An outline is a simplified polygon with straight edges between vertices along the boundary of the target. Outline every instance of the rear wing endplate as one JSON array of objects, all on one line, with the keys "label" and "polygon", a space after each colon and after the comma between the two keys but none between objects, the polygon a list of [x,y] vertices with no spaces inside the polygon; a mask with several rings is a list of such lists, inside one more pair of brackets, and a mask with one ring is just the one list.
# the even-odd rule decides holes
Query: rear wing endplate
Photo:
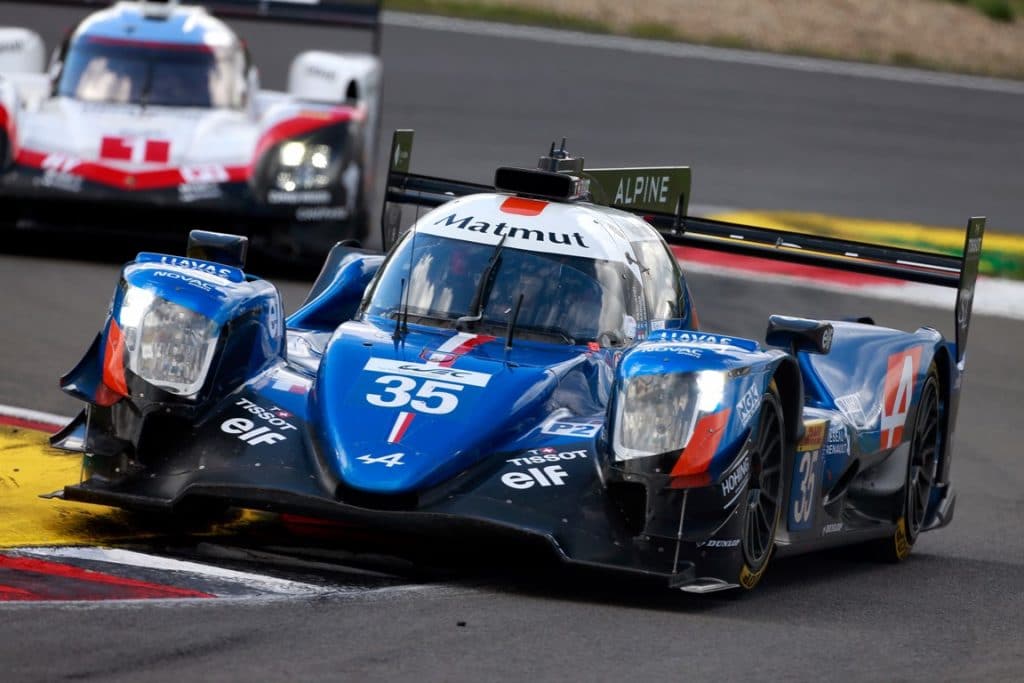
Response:
[{"label": "rear wing endplate", "polygon": [[[593,202],[628,211],[640,216],[657,229],[669,244],[712,250],[872,275],[957,289],[955,323],[958,362],[964,358],[986,218],[973,216],[968,221],[963,252],[958,256],[746,225],[686,215],[691,178],[689,167],[662,168],[584,170],[584,176],[590,178]],[[393,138],[382,215],[382,238],[385,251],[401,236],[401,204],[435,207],[464,195],[496,191],[493,186],[410,173],[413,130],[397,130]],[[647,189],[650,178],[657,178],[657,192]]]},{"label": "rear wing endplate", "polygon": [[[286,23],[323,25],[372,30],[374,34],[374,52],[380,54],[380,26],[381,0],[183,0],[177,4],[184,6],[195,5],[204,7],[211,13],[218,16]],[[110,0],[33,0],[33,4],[75,6],[90,9],[99,9],[115,4]],[[150,0],[150,4],[157,5],[172,4]],[[0,0],[7,3],[12,0]]]}]

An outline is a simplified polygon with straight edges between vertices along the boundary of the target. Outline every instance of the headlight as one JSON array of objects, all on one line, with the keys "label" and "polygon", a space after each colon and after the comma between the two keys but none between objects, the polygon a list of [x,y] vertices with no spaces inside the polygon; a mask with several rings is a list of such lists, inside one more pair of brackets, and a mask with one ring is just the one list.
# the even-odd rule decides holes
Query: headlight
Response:
[{"label": "headlight", "polygon": [[617,460],[622,461],[682,450],[689,442],[698,419],[717,410],[722,400],[725,384],[725,374],[714,371],[703,371],[698,373],[657,375],[639,375],[628,380],[616,403],[615,428],[613,448]]},{"label": "headlight", "polygon": [[279,169],[275,177],[275,183],[278,189],[288,192],[324,188],[330,183],[330,176],[328,172],[333,156],[331,147],[323,144],[309,145],[296,140],[282,145],[278,155]]},{"label": "headlight", "polygon": [[171,393],[190,398],[197,394],[205,381],[214,353],[218,337],[218,327],[214,321],[190,309],[157,296],[149,290],[133,287],[126,292],[119,316],[127,353],[127,367],[142,379]]}]

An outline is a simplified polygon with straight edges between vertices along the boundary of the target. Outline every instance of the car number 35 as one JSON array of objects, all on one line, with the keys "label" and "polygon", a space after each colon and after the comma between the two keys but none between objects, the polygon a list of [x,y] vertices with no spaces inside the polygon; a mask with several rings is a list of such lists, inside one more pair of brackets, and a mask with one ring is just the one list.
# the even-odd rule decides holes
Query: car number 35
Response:
[{"label": "car number 35", "polygon": [[798,524],[804,524],[810,521],[812,509],[815,484],[815,468],[819,455],[818,451],[803,453],[799,466],[799,473],[802,477],[799,486],[800,497],[794,502],[793,513],[793,519]]},{"label": "car number 35", "polygon": [[458,407],[458,397],[454,392],[462,391],[463,385],[430,380],[420,381],[413,378],[388,374],[377,379],[375,383],[385,385],[380,394],[369,393],[366,398],[370,404],[381,407],[392,408],[408,406],[414,411],[432,414],[449,414]]}]

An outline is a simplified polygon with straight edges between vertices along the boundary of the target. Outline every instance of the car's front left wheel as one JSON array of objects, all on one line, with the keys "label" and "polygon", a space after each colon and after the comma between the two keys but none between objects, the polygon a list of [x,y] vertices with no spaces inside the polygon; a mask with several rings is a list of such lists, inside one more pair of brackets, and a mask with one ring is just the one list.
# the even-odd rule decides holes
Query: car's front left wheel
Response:
[{"label": "car's front left wheel", "polygon": [[753,589],[761,580],[773,550],[782,509],[782,472],[785,436],[781,401],[773,381],[763,399],[755,445],[751,455],[751,471],[747,494],[741,541],[743,561],[739,576],[739,584],[746,589]]}]

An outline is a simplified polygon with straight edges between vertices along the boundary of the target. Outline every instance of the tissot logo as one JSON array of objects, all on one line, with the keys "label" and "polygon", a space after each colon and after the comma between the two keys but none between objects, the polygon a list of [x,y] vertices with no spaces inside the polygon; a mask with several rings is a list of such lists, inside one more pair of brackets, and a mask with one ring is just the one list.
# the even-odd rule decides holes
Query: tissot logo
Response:
[{"label": "tissot logo", "polygon": [[573,245],[586,249],[591,248],[585,243],[583,235],[578,232],[570,233],[512,226],[504,222],[494,223],[477,219],[473,216],[460,217],[456,214],[452,214],[434,222],[435,226],[449,227],[475,232],[540,243],[549,243],[559,245]]}]

